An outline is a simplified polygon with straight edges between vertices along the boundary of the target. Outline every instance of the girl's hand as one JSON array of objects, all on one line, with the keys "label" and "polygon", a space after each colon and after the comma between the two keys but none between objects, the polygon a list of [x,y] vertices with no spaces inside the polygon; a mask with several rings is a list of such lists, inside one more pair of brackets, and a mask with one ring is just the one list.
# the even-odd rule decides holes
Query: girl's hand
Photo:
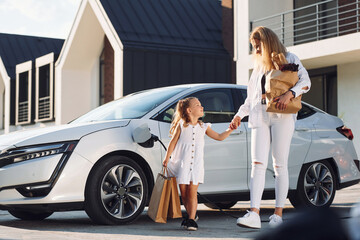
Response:
[{"label": "girl's hand", "polygon": [[169,159],[165,159],[163,162],[163,167],[167,167],[168,161],[169,163]]},{"label": "girl's hand", "polygon": [[287,107],[287,106],[290,102],[290,101],[293,97],[293,95],[291,91],[287,91],[287,92],[280,96],[274,98],[273,101],[278,103],[276,103],[275,107],[278,109],[282,111],[284,111]]}]

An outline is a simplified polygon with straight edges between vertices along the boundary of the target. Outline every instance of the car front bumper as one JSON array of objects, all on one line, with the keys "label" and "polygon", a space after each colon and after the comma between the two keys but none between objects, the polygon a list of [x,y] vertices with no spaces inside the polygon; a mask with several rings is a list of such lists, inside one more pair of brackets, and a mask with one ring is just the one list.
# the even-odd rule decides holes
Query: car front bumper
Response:
[{"label": "car front bumper", "polygon": [[[29,172],[32,174],[23,174],[27,177],[21,177],[22,181],[15,181],[18,185],[11,185],[12,181],[8,181],[11,186],[4,187],[0,192],[0,209],[8,209],[17,206],[20,208],[24,208],[22,205],[52,204],[59,205],[67,203],[79,203],[84,202],[84,195],[85,187],[88,175],[93,165],[92,163],[74,151],[71,155],[66,164],[57,178],[49,193],[45,196],[41,196],[27,197],[20,193],[16,188],[23,186],[32,185],[37,182],[41,182],[53,174],[56,168],[58,157],[53,157],[51,162],[49,159],[40,159],[36,161],[36,163],[25,162],[18,166],[12,166],[11,172],[13,173],[20,170]],[[10,175],[10,169],[0,169],[0,179]],[[23,173],[21,172],[16,175],[20,175]]]}]

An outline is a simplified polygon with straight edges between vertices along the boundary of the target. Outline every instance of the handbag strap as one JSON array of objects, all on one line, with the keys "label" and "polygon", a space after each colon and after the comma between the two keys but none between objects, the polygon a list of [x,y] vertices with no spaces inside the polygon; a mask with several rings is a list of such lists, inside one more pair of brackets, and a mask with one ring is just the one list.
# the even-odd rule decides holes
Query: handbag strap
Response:
[{"label": "handbag strap", "polygon": [[264,73],[261,80],[261,84],[262,94],[265,94],[265,88],[266,76]]},{"label": "handbag strap", "polygon": [[168,176],[168,168],[166,167],[162,167],[162,169],[160,173],[161,174],[166,177]]},{"label": "handbag strap", "polygon": [[175,177],[175,174],[170,170],[171,169],[167,167],[163,167],[161,171],[161,174],[166,177],[168,178],[169,177]]}]

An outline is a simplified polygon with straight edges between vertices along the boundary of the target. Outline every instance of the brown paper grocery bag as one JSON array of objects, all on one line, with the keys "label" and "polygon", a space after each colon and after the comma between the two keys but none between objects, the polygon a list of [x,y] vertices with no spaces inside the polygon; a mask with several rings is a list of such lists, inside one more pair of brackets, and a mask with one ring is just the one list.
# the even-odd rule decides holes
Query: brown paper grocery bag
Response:
[{"label": "brown paper grocery bag", "polygon": [[170,180],[171,179],[164,175],[165,170],[163,173],[159,173],[156,180],[155,185],[153,189],[149,204],[148,211],[147,213],[150,218],[156,222],[162,223],[166,223],[167,219],[168,211],[169,207],[170,193],[171,189]]},{"label": "brown paper grocery bag", "polygon": [[287,71],[283,72],[279,70],[271,70],[266,77],[266,82],[265,86],[267,102],[267,112],[284,113],[296,113],[302,108],[301,101],[301,95],[295,98],[291,99],[291,101],[286,108],[283,112],[275,107],[276,103],[273,99],[285,93],[296,84],[299,78],[297,72]]},{"label": "brown paper grocery bag", "polygon": [[169,203],[168,216],[170,218],[181,218],[182,216],[181,210],[179,193],[178,191],[176,178],[175,177],[171,177],[170,180],[170,189],[171,187]]}]

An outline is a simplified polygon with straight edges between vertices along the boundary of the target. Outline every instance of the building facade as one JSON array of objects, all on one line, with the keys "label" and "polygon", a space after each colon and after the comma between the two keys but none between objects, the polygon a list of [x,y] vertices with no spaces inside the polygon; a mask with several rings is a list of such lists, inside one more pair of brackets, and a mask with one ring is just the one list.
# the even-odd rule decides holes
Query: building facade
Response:
[{"label": "building facade", "polygon": [[7,133],[13,131],[21,130],[26,128],[46,126],[54,124],[54,104],[55,100],[54,93],[54,64],[65,40],[40,37],[0,33],[0,96],[0,133]]},{"label": "building facade", "polygon": [[119,1],[107,0],[82,0],[72,28],[56,64],[56,103],[56,124],[66,123],[100,105],[133,92],[152,88],[179,84],[212,82],[227,83],[235,82],[231,74],[232,58],[224,47],[222,37],[222,9],[221,2],[216,0],[156,0],[152,1],[134,0]]},{"label": "building facade", "polygon": [[333,115],[340,117],[346,126],[352,129],[354,136],[354,142],[357,152],[360,153],[360,123],[357,119],[360,114],[360,109],[357,105],[358,95],[360,88],[360,57],[359,0],[329,0],[325,1],[313,0],[300,0],[294,1],[276,0],[272,1],[260,0],[243,1],[233,0],[232,4],[234,15],[234,42],[235,47],[234,56],[236,63],[237,84],[247,84],[253,66],[250,51],[249,35],[252,29],[258,26],[265,26],[271,28],[278,36],[290,52],[296,53],[308,71],[312,82],[312,89],[303,96],[303,100]]}]

